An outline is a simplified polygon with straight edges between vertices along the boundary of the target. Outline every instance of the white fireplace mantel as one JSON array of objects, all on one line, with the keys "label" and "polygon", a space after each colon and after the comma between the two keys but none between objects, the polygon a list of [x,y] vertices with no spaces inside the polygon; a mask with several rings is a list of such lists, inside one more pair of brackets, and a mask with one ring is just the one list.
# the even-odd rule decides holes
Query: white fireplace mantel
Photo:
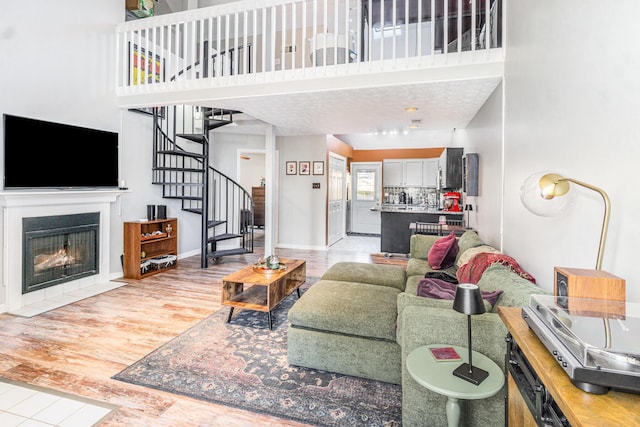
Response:
[{"label": "white fireplace mantel", "polygon": [[50,205],[62,205],[82,203],[82,204],[95,203],[114,203],[119,195],[126,191],[120,190],[21,190],[13,191],[0,191],[0,205],[6,208],[11,207],[45,206]]},{"label": "white fireplace mantel", "polygon": [[[111,204],[117,202],[119,196],[127,191],[112,189],[104,190],[10,190],[0,191],[0,207],[2,207],[2,291],[0,298],[0,312],[15,312],[26,306],[41,303],[97,284],[109,282],[110,218]],[[64,283],[23,295],[22,290],[22,218],[83,213],[100,212],[99,253],[99,274]]]}]

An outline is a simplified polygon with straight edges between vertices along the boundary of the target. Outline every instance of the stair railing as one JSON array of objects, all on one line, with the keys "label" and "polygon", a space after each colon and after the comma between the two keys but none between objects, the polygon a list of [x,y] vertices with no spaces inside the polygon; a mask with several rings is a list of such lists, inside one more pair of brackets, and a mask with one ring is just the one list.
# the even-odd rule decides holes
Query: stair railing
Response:
[{"label": "stair railing", "polygon": [[[249,193],[234,180],[209,165],[208,110],[192,106],[172,106],[159,108],[154,111],[154,128],[153,183],[162,185],[164,198],[181,199],[181,210],[200,214],[202,219],[201,230],[201,266],[206,269],[209,258],[218,259],[227,254],[253,252],[253,201]],[[224,242],[232,248],[221,248],[220,242]],[[181,145],[176,144],[180,137]]]}]

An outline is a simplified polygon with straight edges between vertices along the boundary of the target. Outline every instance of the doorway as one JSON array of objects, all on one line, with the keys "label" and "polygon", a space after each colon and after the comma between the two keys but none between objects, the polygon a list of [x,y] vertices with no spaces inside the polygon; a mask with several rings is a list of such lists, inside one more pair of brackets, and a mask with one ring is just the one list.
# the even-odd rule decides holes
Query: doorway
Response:
[{"label": "doorway", "polygon": [[328,175],[329,179],[328,184],[328,246],[332,245],[341,239],[345,236],[346,217],[345,213],[346,193],[346,158],[331,152],[329,156]]},{"label": "doorway", "polygon": [[356,163],[351,163],[352,191],[352,204],[351,215],[352,213],[351,229],[352,233],[365,234],[372,234],[379,235],[381,232],[381,215],[379,210],[371,210],[375,206],[380,206],[381,194],[381,184],[382,166],[381,162],[358,162]]}]

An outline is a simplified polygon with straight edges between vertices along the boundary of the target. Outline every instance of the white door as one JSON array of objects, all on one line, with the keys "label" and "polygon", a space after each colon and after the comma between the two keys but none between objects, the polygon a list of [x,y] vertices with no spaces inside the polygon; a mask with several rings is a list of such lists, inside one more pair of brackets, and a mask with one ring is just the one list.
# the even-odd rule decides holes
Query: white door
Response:
[{"label": "white door", "polygon": [[352,232],[356,233],[371,234],[380,234],[381,230],[381,215],[379,210],[372,210],[373,206],[380,205],[381,193],[381,180],[382,164],[379,162],[363,162],[361,163],[351,163],[352,189]]},{"label": "white door", "polygon": [[328,247],[345,237],[346,216],[345,214],[346,194],[346,183],[345,179],[346,173],[346,159],[330,152],[328,171],[329,176],[328,185]]}]

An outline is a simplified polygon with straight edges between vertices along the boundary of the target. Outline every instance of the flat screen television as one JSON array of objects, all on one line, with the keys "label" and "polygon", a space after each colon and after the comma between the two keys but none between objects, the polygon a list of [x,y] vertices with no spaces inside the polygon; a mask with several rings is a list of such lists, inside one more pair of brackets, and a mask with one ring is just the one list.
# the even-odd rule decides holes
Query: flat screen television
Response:
[{"label": "flat screen television", "polygon": [[4,189],[72,189],[113,188],[118,187],[118,133],[4,114]]}]

